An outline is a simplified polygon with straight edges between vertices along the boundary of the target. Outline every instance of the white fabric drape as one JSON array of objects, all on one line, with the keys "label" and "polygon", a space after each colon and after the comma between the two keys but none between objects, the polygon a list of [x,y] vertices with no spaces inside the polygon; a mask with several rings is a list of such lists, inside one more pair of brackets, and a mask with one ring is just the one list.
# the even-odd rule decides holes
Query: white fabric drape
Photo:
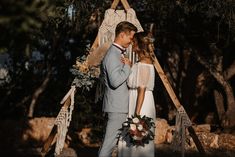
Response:
[{"label": "white fabric drape", "polygon": [[[133,24],[137,27],[138,32],[143,31],[143,29],[141,25],[136,16],[136,15],[135,11],[131,8],[130,9],[124,10],[107,9],[105,13],[104,19],[99,29],[98,36],[98,45],[101,46],[105,43],[109,43],[110,44],[114,41],[115,35],[115,29],[118,23],[122,22],[123,21],[127,21]],[[131,45],[130,45],[127,50],[127,54],[132,61],[135,62],[136,58],[131,52],[132,52],[132,48]]]}]

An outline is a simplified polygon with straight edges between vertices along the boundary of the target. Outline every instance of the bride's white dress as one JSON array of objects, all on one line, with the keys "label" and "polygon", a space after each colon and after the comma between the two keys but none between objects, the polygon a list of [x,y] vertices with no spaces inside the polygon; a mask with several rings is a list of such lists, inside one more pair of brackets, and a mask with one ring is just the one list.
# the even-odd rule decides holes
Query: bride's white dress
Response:
[{"label": "bride's white dress", "polygon": [[[140,115],[145,115],[154,119],[154,123],[156,118],[156,113],[154,100],[152,92],[154,87],[155,73],[154,66],[151,64],[147,64],[139,62],[132,66],[132,72],[129,77],[128,81],[128,85],[130,89],[129,92],[129,111],[128,116],[131,117],[135,112],[136,103],[137,97],[137,88],[140,87],[146,87],[146,90],[143,104],[141,110]],[[153,140],[151,141],[143,147],[141,146],[135,147],[137,146],[132,146],[129,142],[125,140],[124,142],[121,137],[118,143],[118,157],[154,157],[154,150],[155,150],[154,146],[154,142]],[[154,128],[152,131],[154,132]]]}]

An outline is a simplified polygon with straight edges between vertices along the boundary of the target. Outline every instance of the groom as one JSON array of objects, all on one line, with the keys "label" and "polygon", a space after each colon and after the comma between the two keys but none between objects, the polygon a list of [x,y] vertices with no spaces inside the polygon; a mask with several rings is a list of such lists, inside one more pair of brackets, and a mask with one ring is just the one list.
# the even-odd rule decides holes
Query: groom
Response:
[{"label": "groom", "polygon": [[[103,111],[107,113],[108,117],[105,136],[101,147],[99,153],[99,157],[111,157],[112,152],[117,142],[118,130],[122,127],[122,123],[126,120],[128,111],[128,101],[129,97],[128,94],[128,90],[126,81],[131,71],[131,64],[130,60],[126,58],[122,58],[122,55],[125,50],[132,42],[134,34],[137,32],[137,28],[132,24],[126,21],[124,21],[119,23],[116,27],[115,32],[115,38],[114,42],[110,47],[107,53],[102,62],[101,67],[101,75],[103,79],[105,86],[105,91],[103,101]],[[123,61],[124,63],[121,62],[121,57]]]}]

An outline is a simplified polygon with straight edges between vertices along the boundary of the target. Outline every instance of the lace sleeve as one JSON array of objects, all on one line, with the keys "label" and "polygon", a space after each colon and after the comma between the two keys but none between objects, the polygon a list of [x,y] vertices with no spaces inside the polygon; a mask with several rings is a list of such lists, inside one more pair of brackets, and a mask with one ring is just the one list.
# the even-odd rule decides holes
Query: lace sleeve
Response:
[{"label": "lace sleeve", "polygon": [[137,87],[147,87],[149,82],[150,76],[150,66],[142,64],[140,64],[138,65],[137,78]]},{"label": "lace sleeve", "polygon": [[137,80],[136,78],[137,76],[137,64],[134,64],[131,69],[131,74],[129,76],[127,84],[128,84],[128,87],[133,89],[134,88],[138,88],[136,86],[137,82],[136,84]]}]

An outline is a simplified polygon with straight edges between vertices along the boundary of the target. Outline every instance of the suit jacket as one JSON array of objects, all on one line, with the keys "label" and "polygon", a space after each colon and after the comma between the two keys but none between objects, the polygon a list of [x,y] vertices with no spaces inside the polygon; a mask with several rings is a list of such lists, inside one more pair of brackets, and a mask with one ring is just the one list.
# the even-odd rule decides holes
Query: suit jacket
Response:
[{"label": "suit jacket", "polygon": [[127,79],[131,71],[131,70],[130,66],[122,63],[120,59],[121,59],[121,50],[116,47],[113,45],[111,45],[104,58],[102,61],[101,66],[101,74],[103,82],[105,86],[105,88],[103,100],[103,111],[106,112],[113,112],[128,113],[128,108],[129,94],[127,84]]}]

